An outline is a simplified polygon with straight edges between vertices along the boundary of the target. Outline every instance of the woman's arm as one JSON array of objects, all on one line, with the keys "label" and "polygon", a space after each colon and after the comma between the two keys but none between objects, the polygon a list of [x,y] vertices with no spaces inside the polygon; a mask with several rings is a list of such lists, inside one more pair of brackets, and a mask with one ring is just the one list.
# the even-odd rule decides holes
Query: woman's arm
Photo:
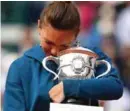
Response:
[{"label": "woman's arm", "polygon": [[[99,55],[99,60],[104,60],[108,61],[111,65],[112,67],[110,72],[106,75],[102,77],[97,79],[93,78],[94,79],[78,80],[63,80],[64,90],[65,96],[68,97],[75,96],[73,97],[84,98],[89,99],[89,98],[93,99],[102,100],[112,100],[117,99],[121,97],[123,92],[123,87],[122,83],[119,78],[119,73],[117,69],[112,65],[111,60],[109,57],[104,54],[101,50],[97,49],[93,50]],[[103,64],[96,68],[96,74],[94,75],[98,76],[98,75],[106,70],[106,66]]]},{"label": "woman's arm", "polygon": [[23,91],[20,79],[20,68],[19,70],[18,65],[16,65],[15,61],[11,66],[9,70],[7,79],[6,84],[4,95],[4,98],[3,111],[25,111],[25,103]]}]

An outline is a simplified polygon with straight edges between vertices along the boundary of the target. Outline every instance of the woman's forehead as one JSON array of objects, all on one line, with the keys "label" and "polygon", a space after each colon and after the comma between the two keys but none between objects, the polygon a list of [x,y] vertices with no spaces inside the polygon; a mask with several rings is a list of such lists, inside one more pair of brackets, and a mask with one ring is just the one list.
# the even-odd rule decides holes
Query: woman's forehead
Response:
[{"label": "woman's forehead", "polygon": [[59,41],[55,41],[54,39],[50,39],[48,36],[48,38],[44,38],[46,42],[48,42],[54,45],[59,45],[60,46],[67,45],[71,45],[73,41],[74,40],[69,41],[71,40],[67,41],[63,41],[65,40]]},{"label": "woman's forehead", "polygon": [[45,35],[51,35],[60,36],[73,35],[75,32],[72,30],[59,30],[55,28],[54,28],[50,25],[43,27],[43,30],[41,30],[45,33],[47,34]]},{"label": "woman's forehead", "polygon": [[66,30],[68,31],[64,30],[58,30],[51,27],[46,27],[42,29],[43,35],[43,36],[46,40],[56,43],[54,42],[58,42],[61,43],[59,42],[63,43],[66,42],[64,43],[71,41],[75,38],[75,33],[73,31],[69,30],[70,31]]}]

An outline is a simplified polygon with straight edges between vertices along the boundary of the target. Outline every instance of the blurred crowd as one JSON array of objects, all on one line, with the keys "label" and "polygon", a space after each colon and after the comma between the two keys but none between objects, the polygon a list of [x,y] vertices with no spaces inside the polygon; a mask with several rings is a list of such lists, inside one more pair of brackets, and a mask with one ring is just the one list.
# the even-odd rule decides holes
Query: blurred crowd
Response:
[{"label": "blurred crowd", "polygon": [[[120,73],[120,77],[123,82],[124,86],[124,92],[122,98],[116,101],[100,101],[100,105],[104,106],[106,111],[130,111],[130,104],[129,106],[130,100],[130,2],[116,1],[111,1],[107,2],[107,1],[102,2],[86,1],[78,1],[74,2],[77,6],[80,13],[81,21],[81,30],[78,36],[79,41],[82,46],[86,46],[93,47],[93,46],[101,48],[106,54],[112,58],[114,67],[117,67]],[[22,55],[24,51],[39,43],[39,39],[37,29],[37,21],[42,10],[50,2],[40,1],[2,1],[1,4],[1,58],[2,56],[1,62],[2,62],[1,66],[1,70],[2,78],[1,76],[2,90],[2,95],[3,95],[5,84],[7,74],[10,64],[17,58]]]}]

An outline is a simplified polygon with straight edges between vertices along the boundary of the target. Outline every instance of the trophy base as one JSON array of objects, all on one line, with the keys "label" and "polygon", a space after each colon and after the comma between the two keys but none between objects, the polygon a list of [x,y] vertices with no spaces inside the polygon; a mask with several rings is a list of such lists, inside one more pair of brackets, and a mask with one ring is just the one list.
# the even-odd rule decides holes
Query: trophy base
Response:
[{"label": "trophy base", "polygon": [[89,100],[84,100],[73,98],[68,98],[70,99],[66,99],[62,102],[68,104],[72,104],[83,105],[91,105],[91,101]]},{"label": "trophy base", "polygon": [[99,106],[98,101],[96,100],[89,99],[85,99],[71,98],[67,98],[61,103],[70,104],[83,105],[97,106]]}]

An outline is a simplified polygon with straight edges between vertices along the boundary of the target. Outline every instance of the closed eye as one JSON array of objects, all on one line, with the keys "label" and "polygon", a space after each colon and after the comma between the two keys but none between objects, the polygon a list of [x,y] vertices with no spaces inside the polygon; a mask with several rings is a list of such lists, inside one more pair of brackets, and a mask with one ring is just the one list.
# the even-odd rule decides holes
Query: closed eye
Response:
[{"label": "closed eye", "polygon": [[66,48],[70,46],[68,45],[61,45],[61,47],[62,47]]},{"label": "closed eye", "polygon": [[55,44],[47,40],[44,41],[49,45],[53,45]]}]

